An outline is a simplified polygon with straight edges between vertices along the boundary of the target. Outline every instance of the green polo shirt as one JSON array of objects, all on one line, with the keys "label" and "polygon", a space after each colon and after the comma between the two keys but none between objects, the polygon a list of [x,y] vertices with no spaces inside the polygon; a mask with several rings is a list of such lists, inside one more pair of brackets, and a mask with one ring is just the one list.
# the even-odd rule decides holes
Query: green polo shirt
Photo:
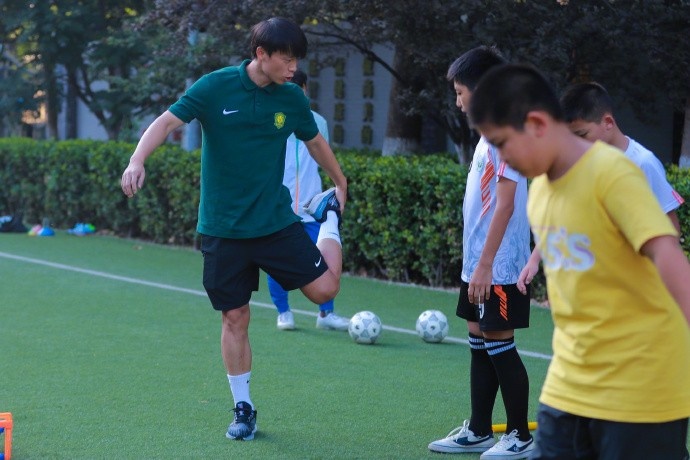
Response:
[{"label": "green polo shirt", "polygon": [[187,123],[196,118],[202,127],[201,189],[197,231],[203,234],[226,238],[252,238],[271,234],[299,220],[292,210],[290,193],[282,184],[284,172],[286,140],[293,131],[302,141],[312,140],[319,132],[310,109],[309,100],[298,86],[291,83],[258,87],[246,73],[247,59],[239,66],[227,67],[205,75],[193,84],[182,97],[168,109],[177,117]]}]

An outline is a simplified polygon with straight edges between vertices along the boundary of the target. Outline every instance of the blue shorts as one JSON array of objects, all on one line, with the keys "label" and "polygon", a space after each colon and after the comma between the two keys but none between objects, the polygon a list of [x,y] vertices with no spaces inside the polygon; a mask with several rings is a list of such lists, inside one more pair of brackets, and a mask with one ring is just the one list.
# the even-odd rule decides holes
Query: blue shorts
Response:
[{"label": "blue shorts", "polygon": [[249,303],[252,291],[258,291],[259,275],[260,269],[266,272],[286,290],[291,290],[303,287],[320,277],[328,268],[319,250],[311,240],[301,224],[297,222],[277,232],[263,237],[243,239],[231,239],[202,235],[201,250],[204,260],[203,283],[214,310],[225,311],[241,307]]},{"label": "blue shorts", "polygon": [[529,459],[536,460],[651,460],[655,459],[674,460],[683,460],[688,458],[686,443],[688,424],[688,418],[662,423],[626,423],[587,418],[558,410],[540,403],[537,416],[538,429],[535,435],[535,447]]},{"label": "blue shorts", "polygon": [[469,284],[461,280],[460,293],[456,312],[457,316],[469,321],[479,323],[480,331],[503,331],[529,327],[530,307],[530,292],[529,287],[526,295],[522,295],[515,284],[507,285],[492,285],[489,297],[480,305],[474,304],[469,301],[468,292]]}]

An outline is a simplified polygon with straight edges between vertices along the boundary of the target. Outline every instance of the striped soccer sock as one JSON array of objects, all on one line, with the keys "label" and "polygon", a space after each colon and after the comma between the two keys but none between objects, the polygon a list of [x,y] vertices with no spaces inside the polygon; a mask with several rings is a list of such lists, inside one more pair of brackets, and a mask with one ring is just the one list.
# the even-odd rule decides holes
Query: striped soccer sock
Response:
[{"label": "striped soccer sock", "polygon": [[494,340],[486,340],[486,348],[497,374],[500,386],[507,417],[507,433],[517,428],[520,441],[526,441],[530,439],[531,435],[528,428],[528,414],[529,382],[527,372],[515,346],[514,337],[508,339]]},{"label": "striped soccer sock", "polygon": [[499,386],[497,375],[491,360],[487,352],[484,337],[469,333],[469,339],[471,355],[470,374],[470,387],[471,407],[470,428],[476,436],[485,436],[491,433],[491,419],[494,405]]}]

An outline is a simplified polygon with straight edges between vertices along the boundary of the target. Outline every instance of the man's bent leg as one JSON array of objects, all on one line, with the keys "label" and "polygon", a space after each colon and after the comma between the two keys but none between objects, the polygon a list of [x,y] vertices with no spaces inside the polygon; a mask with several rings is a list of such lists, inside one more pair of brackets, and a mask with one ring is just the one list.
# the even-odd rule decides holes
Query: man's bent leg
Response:
[{"label": "man's bent leg", "polygon": [[[315,221],[311,222],[303,222],[302,224],[304,229],[314,244],[318,244],[318,236],[319,238],[321,224]],[[330,312],[334,311],[334,301],[335,300],[331,299],[319,305],[320,314],[322,317],[326,314]],[[322,235],[322,239],[324,239],[326,235]],[[328,264],[328,260],[326,263]],[[269,286],[270,289],[270,283]]]},{"label": "man's bent leg", "polygon": [[318,242],[317,245],[328,267],[328,271],[332,273],[339,283],[342,271],[342,249],[340,244],[335,240],[329,238],[325,238]]},{"label": "man's bent leg", "polygon": [[316,304],[322,304],[334,298],[338,293],[340,286],[340,279],[342,271],[342,248],[338,242],[330,238],[326,238],[319,241],[317,245],[329,269],[315,280],[300,289],[304,295]]}]

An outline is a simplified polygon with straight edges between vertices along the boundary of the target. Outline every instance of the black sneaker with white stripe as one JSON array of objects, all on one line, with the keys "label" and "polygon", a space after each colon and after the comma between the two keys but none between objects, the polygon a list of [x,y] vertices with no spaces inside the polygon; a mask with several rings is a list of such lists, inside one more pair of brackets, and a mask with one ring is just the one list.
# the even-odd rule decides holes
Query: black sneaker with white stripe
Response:
[{"label": "black sneaker with white stripe", "polygon": [[237,440],[244,440],[248,441],[253,439],[257,429],[256,425],[257,411],[253,409],[249,403],[243,401],[239,401],[233,410],[234,414],[234,420],[229,426],[226,435],[227,438]]}]

